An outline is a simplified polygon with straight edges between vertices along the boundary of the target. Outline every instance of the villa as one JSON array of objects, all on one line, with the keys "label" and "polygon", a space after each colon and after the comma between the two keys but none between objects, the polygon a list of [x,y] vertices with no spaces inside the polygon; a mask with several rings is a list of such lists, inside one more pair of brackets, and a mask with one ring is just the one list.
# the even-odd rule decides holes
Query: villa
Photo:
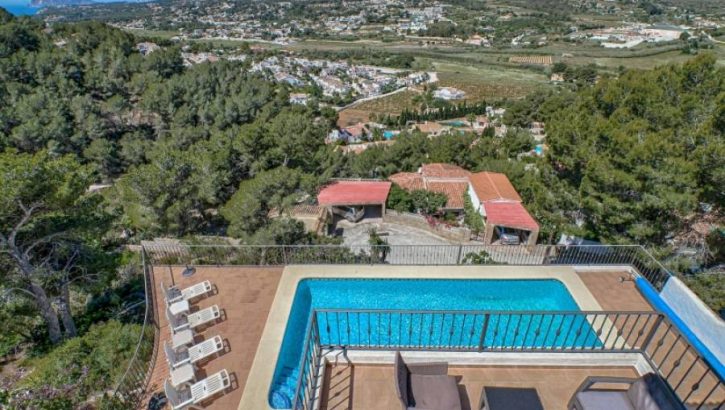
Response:
[{"label": "villa", "polygon": [[[341,246],[205,246],[146,241],[142,247],[147,303],[145,327],[135,356],[115,394],[129,408],[150,408],[164,394],[177,409],[189,404],[206,409],[398,409],[414,400],[443,408],[599,409],[721,409],[724,401],[725,324],[693,293],[640,246],[543,245],[522,247],[457,245],[453,246],[389,246],[352,249]],[[174,345],[191,352],[193,365],[170,366]],[[201,312],[219,312],[201,325],[196,325]],[[197,347],[209,341],[217,343],[202,356]],[[637,403],[650,400],[649,408]]]},{"label": "villa", "polygon": [[417,172],[402,172],[391,175],[388,179],[407,191],[424,190],[441,193],[446,196],[447,201],[443,210],[458,213],[463,212],[464,206],[463,198],[467,191],[469,186],[469,178],[470,172],[457,166],[449,164],[435,163],[437,164],[424,164],[419,168]]},{"label": "villa", "polygon": [[459,100],[465,98],[465,92],[461,90],[451,87],[442,87],[434,91],[434,97],[439,99],[448,100]]}]

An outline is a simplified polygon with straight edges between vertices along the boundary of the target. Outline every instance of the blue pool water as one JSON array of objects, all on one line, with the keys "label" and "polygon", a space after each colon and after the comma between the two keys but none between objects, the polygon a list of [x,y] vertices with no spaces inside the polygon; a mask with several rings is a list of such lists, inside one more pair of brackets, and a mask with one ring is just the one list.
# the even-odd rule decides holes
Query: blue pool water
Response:
[{"label": "blue pool water", "polygon": [[395,134],[393,131],[387,130],[383,132],[383,134],[384,138],[388,140],[392,139],[395,135]]},{"label": "blue pool water", "polygon": [[450,121],[442,122],[442,124],[451,126],[456,127],[463,127],[468,125],[468,123],[462,120],[454,120]]},{"label": "blue pool water", "polygon": [[[439,346],[466,349],[477,346],[483,338],[485,346],[564,346],[568,347],[596,345],[599,341],[585,320],[580,317],[553,314],[536,318],[506,315],[505,311],[579,311],[579,307],[561,282],[554,280],[527,280],[349,279],[305,279],[299,283],[289,316],[269,395],[270,406],[280,409],[291,407],[299,373],[299,366],[310,313],[313,309],[412,310],[431,312],[415,315],[405,314],[381,315],[371,312],[352,315],[318,312],[317,318],[321,344],[363,346],[429,346],[433,348]],[[483,328],[483,315],[444,314],[433,311],[497,311],[503,314],[490,316],[486,334],[482,336]],[[580,329],[567,335],[545,330],[558,328]]]}]

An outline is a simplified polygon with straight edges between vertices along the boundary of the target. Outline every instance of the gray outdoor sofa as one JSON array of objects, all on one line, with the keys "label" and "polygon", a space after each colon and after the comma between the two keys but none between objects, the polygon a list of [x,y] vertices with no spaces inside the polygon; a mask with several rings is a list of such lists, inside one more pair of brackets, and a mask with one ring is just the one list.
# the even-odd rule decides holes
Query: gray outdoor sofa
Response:
[{"label": "gray outdoor sofa", "polygon": [[[596,376],[588,377],[580,386],[570,401],[568,408],[578,410],[681,410],[685,408],[662,378],[651,372],[639,378],[628,378]],[[598,384],[607,384],[628,385],[627,389],[593,388]]]},{"label": "gray outdoor sofa", "polygon": [[406,364],[403,360],[400,352],[396,352],[395,361],[395,377],[397,393],[403,410],[413,409],[420,410],[462,410],[460,395],[455,377],[448,375],[448,364],[444,362],[436,363],[416,363]]}]

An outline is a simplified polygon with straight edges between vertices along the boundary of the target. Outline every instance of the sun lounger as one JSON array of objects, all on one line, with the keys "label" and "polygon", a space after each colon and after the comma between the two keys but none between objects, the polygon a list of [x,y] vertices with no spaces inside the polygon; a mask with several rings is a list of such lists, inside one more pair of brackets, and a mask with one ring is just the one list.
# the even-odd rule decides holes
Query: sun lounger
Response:
[{"label": "sun lounger", "polygon": [[207,280],[180,290],[177,286],[166,287],[162,281],[161,286],[168,305],[184,300],[189,301],[193,299],[206,294],[212,291],[212,284]]},{"label": "sun lounger", "polygon": [[166,310],[166,315],[169,322],[169,325],[174,333],[184,329],[190,328],[192,329],[213,321],[217,320],[221,315],[219,307],[216,305],[185,315],[174,315],[170,312],[168,306]]},{"label": "sun lounger", "polygon": [[176,351],[172,347],[168,342],[164,344],[164,348],[168,364],[172,370],[173,369],[184,364],[189,363],[193,364],[198,362],[221,351],[224,347],[224,345],[221,337],[217,335],[210,339],[204,341],[188,348],[183,348]]},{"label": "sun lounger", "polygon": [[436,363],[405,364],[399,352],[396,352],[395,363],[395,378],[397,394],[403,410],[422,409],[451,410],[461,410],[462,406],[456,378],[448,375],[448,364],[444,362]]},{"label": "sun lounger", "polygon": [[[597,376],[590,376],[581,384],[569,402],[568,409],[582,410],[595,409],[606,409],[611,410],[622,409],[645,410],[684,410],[684,406],[679,401],[672,390],[661,377],[653,373],[648,373],[638,378],[628,378]],[[591,388],[595,385],[600,383],[609,384],[618,384],[626,386],[626,389],[613,389]]]},{"label": "sun lounger", "polygon": [[206,400],[230,387],[231,383],[229,375],[226,370],[223,370],[210,376],[205,379],[195,383],[188,388],[179,390],[175,389],[171,384],[170,380],[167,379],[164,386],[165,393],[172,410],[199,409],[203,408],[197,405]]},{"label": "sun lounger", "polygon": [[226,370],[222,370],[192,385],[190,389],[192,398],[194,403],[200,403],[209,398],[223,391],[229,387],[231,383],[229,375]]}]

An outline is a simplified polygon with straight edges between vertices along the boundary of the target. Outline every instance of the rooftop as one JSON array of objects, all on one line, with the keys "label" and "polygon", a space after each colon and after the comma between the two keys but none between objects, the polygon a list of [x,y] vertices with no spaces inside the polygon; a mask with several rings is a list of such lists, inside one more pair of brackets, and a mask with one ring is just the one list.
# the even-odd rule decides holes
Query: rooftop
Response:
[{"label": "rooftop", "polygon": [[521,198],[505,174],[492,172],[480,172],[469,175],[469,179],[472,187],[477,196],[480,201],[505,200],[521,202]]},{"label": "rooftop", "polygon": [[538,231],[539,227],[537,223],[520,202],[509,202],[487,201],[482,203],[485,210],[487,223],[518,229],[522,229],[532,231]]},{"label": "rooftop", "polygon": [[431,164],[423,164],[418,172],[404,172],[393,174],[388,179],[406,190],[411,191],[421,189],[444,194],[448,199],[445,208],[452,209],[463,209],[463,196],[468,188],[468,178],[470,172],[462,168],[455,165],[442,163],[435,163]]},{"label": "rooftop", "polygon": [[385,203],[392,184],[387,181],[335,181],[324,187],[319,193],[317,198],[320,205],[327,206],[352,205],[377,205]]}]

